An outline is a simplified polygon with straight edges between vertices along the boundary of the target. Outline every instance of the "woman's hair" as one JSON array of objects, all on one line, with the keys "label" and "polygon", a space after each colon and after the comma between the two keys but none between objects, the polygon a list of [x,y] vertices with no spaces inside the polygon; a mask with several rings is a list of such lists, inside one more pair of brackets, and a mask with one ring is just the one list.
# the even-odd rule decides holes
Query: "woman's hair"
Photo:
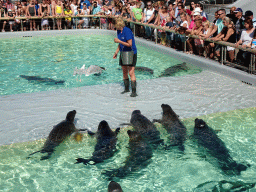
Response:
[{"label": "woman's hair", "polygon": [[136,2],[136,6],[141,6],[143,4],[140,2]]},{"label": "woman's hair", "polygon": [[230,28],[234,28],[234,24],[232,20],[228,17],[226,17],[222,20],[228,23],[228,27]]},{"label": "woman's hair", "polygon": [[125,27],[125,23],[122,18],[116,18],[115,21],[115,27],[117,28],[121,28]]},{"label": "woman's hair", "polygon": [[253,27],[253,23],[251,18],[246,18],[244,22],[245,23],[249,24],[249,29],[252,29]]},{"label": "woman's hair", "polygon": [[209,20],[207,20],[203,22],[203,25],[208,25],[209,29],[211,26],[211,24]]}]

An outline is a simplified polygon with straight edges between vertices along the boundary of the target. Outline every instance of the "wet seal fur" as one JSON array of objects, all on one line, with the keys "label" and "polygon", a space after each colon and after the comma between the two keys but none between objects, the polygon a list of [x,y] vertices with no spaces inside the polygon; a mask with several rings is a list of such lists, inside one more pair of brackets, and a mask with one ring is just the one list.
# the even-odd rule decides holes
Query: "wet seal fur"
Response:
[{"label": "wet seal fur", "polygon": [[[98,129],[96,133],[97,143],[94,150],[92,157],[89,159],[78,158],[75,160],[77,160],[76,164],[81,163],[85,164],[85,165],[89,164],[89,162],[93,161],[94,163],[95,164],[100,163],[109,158],[113,156],[116,151],[116,149],[117,135],[120,129],[121,128],[117,128],[115,131],[115,132],[111,130],[107,122],[103,120],[99,124]],[[91,135],[93,135],[95,134],[91,132],[87,132]]]},{"label": "wet seal fur", "polygon": [[195,139],[197,139],[199,145],[200,145],[207,149],[210,154],[219,161],[218,162],[218,163],[221,169],[227,174],[233,174],[240,175],[241,171],[245,171],[250,165],[246,165],[240,164],[233,160],[234,159],[230,156],[229,151],[226,147],[224,142],[216,135],[215,131],[211,128],[201,119],[195,119],[194,135]]},{"label": "wet seal fur", "polygon": [[155,119],[154,118],[153,122],[157,122],[163,125],[163,126],[171,136],[170,137],[171,142],[171,146],[178,146],[178,148],[182,151],[184,151],[185,150],[184,143],[186,139],[187,133],[186,135],[187,130],[185,126],[183,125],[179,119],[179,117],[173,110],[170,106],[166,104],[162,104],[161,107],[163,111],[162,119],[159,120]]},{"label": "wet seal fur", "polygon": [[74,124],[74,121],[76,113],[76,111],[74,110],[69,112],[68,112],[65,120],[54,126],[47,139],[42,149],[33,153],[28,156],[30,156],[34,154],[39,152],[42,153],[47,153],[47,155],[42,157],[41,156],[41,160],[49,159],[52,154],[57,146],[61,143],[69,136],[73,133],[76,132],[81,131],[85,131],[86,130],[82,129],[77,130]]},{"label": "wet seal fur", "polygon": [[111,181],[108,186],[108,192],[123,192],[122,188],[121,187],[117,182],[113,181]]},{"label": "wet seal fur", "polygon": [[132,113],[131,117],[130,122],[133,127],[138,133],[142,135],[142,137],[146,139],[153,147],[155,149],[160,145],[164,145],[163,139],[160,138],[160,133],[156,128],[154,124],[148,119],[144,116],[142,115],[140,110],[134,110]]},{"label": "wet seal fur", "polygon": [[109,177],[109,181],[110,180],[114,177],[124,178],[128,175],[145,167],[150,163],[150,159],[152,158],[152,149],[151,147],[145,139],[136,131],[127,130],[127,134],[129,135],[129,145],[128,150],[129,148],[129,154],[126,159],[125,164],[124,166],[110,171],[106,171],[104,174]]}]

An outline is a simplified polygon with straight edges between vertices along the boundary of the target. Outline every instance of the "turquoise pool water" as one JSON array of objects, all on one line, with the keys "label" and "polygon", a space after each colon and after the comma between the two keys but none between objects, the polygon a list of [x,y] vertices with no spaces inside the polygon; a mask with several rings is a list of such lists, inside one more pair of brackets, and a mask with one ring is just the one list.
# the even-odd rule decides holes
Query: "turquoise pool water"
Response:
[{"label": "turquoise pool water", "polygon": [[[118,59],[114,60],[112,56],[118,45],[113,42],[113,36],[99,35],[65,35],[63,36],[53,36],[4,39],[0,39],[1,46],[0,59],[0,95],[6,95],[22,93],[27,93],[59,89],[63,89],[77,87],[100,84],[116,83],[122,81],[122,72],[119,70]],[[162,54],[148,48],[137,45],[138,51],[138,59],[137,66],[142,66],[150,68],[154,70],[154,74],[136,71],[137,80],[157,78],[167,68],[181,63],[181,61]],[[91,65],[98,65],[107,69],[101,76],[89,76],[79,75],[73,76],[73,72],[76,67],[80,68],[85,64],[87,68]],[[42,78],[50,78],[56,80],[63,80],[66,82],[62,85],[50,85],[45,83],[34,81],[29,81],[20,77],[20,75],[33,76],[38,76]],[[198,67],[188,64],[189,70],[177,72],[173,76],[179,76],[202,72]]]},{"label": "turquoise pool water", "polygon": [[[242,183],[243,187],[254,188],[250,191],[256,190],[253,186],[256,182],[256,141],[255,137],[256,133],[256,108],[249,108],[247,109],[231,111],[223,113],[217,113],[199,117],[203,119],[215,130],[222,130],[217,134],[225,143],[233,159],[240,163],[247,163],[252,166],[238,176],[225,175],[214,163],[204,150],[197,145],[190,136],[193,134],[194,122],[195,117],[183,120],[189,135],[185,143],[185,150],[184,155],[176,149],[167,150],[159,149],[155,151],[149,165],[145,168],[123,179],[117,179],[124,191],[153,192],[168,192],[173,191],[177,192],[190,191],[204,192],[213,191],[226,191],[224,190],[219,190],[221,181],[229,182],[222,186],[227,191],[239,191],[238,188],[231,190],[232,187]],[[0,191],[70,191],[103,192],[107,191],[107,186],[109,182],[102,173],[106,170],[120,167],[123,163],[127,155],[128,138],[127,131],[132,127],[123,128],[118,136],[118,141],[117,145],[118,151],[113,157],[101,164],[93,165],[74,164],[77,157],[89,158],[93,152],[96,140],[85,134],[82,142],[76,142],[72,137],[58,147],[53,156],[48,160],[40,161],[41,154],[36,154],[30,159],[25,159],[29,154],[40,149],[43,145],[45,139],[32,142],[18,143],[6,146],[0,146]],[[165,129],[162,128],[160,124],[156,124],[162,138],[168,143],[168,135]]]}]

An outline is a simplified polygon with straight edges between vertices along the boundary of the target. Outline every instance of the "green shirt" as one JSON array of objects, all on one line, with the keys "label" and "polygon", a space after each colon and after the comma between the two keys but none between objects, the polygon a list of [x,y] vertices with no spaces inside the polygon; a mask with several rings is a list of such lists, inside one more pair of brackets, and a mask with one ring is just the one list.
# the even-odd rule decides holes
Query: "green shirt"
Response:
[{"label": "green shirt", "polygon": [[136,20],[140,21],[142,18],[142,9],[140,8],[133,8],[132,11],[134,14]]}]

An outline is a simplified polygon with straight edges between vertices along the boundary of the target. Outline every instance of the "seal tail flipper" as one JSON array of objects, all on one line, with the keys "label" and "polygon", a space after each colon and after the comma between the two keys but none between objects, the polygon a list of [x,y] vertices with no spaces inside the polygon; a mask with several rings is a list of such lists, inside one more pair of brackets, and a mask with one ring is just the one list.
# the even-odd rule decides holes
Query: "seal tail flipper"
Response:
[{"label": "seal tail flipper", "polygon": [[29,157],[37,153],[41,152],[41,150],[34,152],[30,154],[29,155],[27,158],[27,159],[31,158]]},{"label": "seal tail flipper", "polygon": [[240,175],[242,171],[246,171],[247,168],[251,166],[249,164],[245,165],[244,164],[236,163],[235,161],[227,165],[223,165],[221,168],[224,172],[229,173],[231,173],[228,171],[232,171],[232,174]]},{"label": "seal tail flipper", "polygon": [[78,161],[74,164],[84,163],[82,164],[86,165],[92,160],[90,159],[77,158],[76,161]]}]

